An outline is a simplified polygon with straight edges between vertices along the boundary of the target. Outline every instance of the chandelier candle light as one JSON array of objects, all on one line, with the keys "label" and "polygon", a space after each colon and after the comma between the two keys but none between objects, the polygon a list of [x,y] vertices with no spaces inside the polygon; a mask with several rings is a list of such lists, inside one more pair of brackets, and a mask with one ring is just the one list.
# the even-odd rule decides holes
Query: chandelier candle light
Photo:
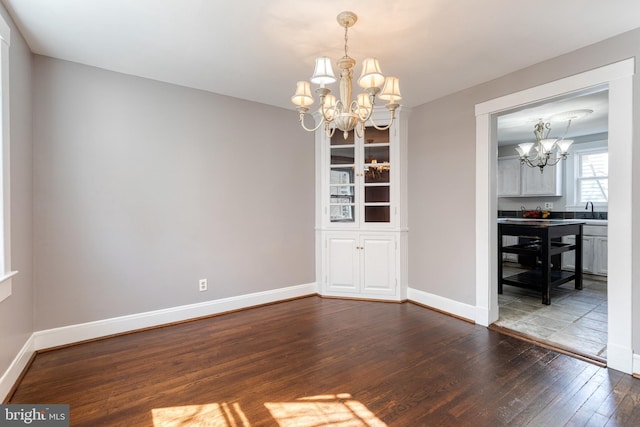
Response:
[{"label": "chandelier candle light", "polygon": [[[554,115],[549,119],[555,121],[568,121],[564,134],[561,138],[549,138],[549,134],[551,130],[551,124],[540,119],[538,123],[534,126],[534,134],[536,138],[536,142],[521,143],[515,148],[519,155],[521,163],[533,168],[539,167],[541,174],[545,166],[554,166],[561,160],[567,160],[569,146],[575,141],[564,139],[573,120],[583,117],[593,112],[593,110],[585,109],[566,112]],[[556,148],[559,152],[557,156],[552,156]],[[531,154],[531,149],[535,147],[533,154]]]},{"label": "chandelier candle light", "polygon": [[[365,91],[357,95],[356,99],[352,101],[352,70],[356,63],[354,59],[348,56],[348,28],[354,25],[357,20],[357,16],[354,12],[344,11],[337,16],[337,21],[345,30],[345,39],[344,56],[337,61],[337,65],[340,70],[339,83],[340,99],[338,100],[325,85],[336,82],[336,78],[333,72],[330,59],[325,56],[316,58],[316,63],[311,82],[320,86],[314,91],[320,98],[320,106],[318,110],[320,121],[315,128],[307,128],[304,123],[304,119],[314,101],[308,81],[301,81],[297,82],[296,92],[291,98],[292,103],[296,105],[302,127],[308,131],[314,131],[324,124],[326,133],[329,137],[333,136],[336,128],[343,132],[344,138],[348,138],[348,133],[353,130],[361,137],[363,135],[365,123],[369,120],[376,129],[384,130],[390,127],[395,117],[395,110],[400,106],[397,102],[401,97],[399,86],[399,79],[395,77],[385,77],[381,72],[377,58],[367,58],[363,61],[362,72],[357,84]],[[389,102],[384,106],[390,111],[390,120],[388,124],[382,127],[375,124],[372,117],[376,96]]]}]

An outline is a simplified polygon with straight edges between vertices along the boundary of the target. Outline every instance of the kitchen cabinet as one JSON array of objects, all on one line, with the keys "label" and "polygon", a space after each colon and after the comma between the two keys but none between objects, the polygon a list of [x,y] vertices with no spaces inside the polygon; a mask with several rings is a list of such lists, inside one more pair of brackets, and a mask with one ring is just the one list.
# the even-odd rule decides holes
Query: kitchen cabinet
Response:
[{"label": "kitchen cabinet", "polygon": [[518,157],[510,157],[508,158],[498,158],[497,166],[498,174],[498,180],[497,178],[498,187],[497,191],[498,197],[517,197],[521,195],[521,165]]},{"label": "kitchen cabinet", "polygon": [[[321,295],[368,299],[381,299],[397,301],[406,299],[407,264],[406,259],[407,245],[406,184],[406,117],[403,112],[396,112],[396,119],[390,128],[383,130],[377,129],[368,122],[361,136],[352,130],[346,139],[339,130],[330,136],[322,128],[316,132],[316,151],[318,162],[316,170],[316,203],[318,207],[316,217],[319,290]],[[388,110],[374,112],[375,123],[380,127],[385,125],[384,119],[388,119]]]},{"label": "kitchen cabinet", "polygon": [[[583,239],[583,272],[595,275],[607,276],[607,253],[608,249],[607,226],[599,226],[585,225]],[[562,261],[562,269],[575,270],[573,253],[563,254]],[[563,238],[564,242],[572,244],[576,241],[571,235]]]},{"label": "kitchen cabinet", "polygon": [[498,175],[497,181],[498,185],[497,191],[498,197],[527,197],[558,196],[562,196],[563,178],[563,161],[554,166],[545,167],[542,174],[538,168],[532,168],[521,164],[517,156],[504,157],[499,158],[497,163]]}]

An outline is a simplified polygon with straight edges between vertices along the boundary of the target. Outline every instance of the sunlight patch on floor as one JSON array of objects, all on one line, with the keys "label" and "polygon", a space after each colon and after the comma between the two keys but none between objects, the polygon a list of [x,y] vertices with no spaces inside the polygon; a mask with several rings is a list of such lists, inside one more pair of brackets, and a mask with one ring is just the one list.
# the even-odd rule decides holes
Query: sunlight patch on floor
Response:
[{"label": "sunlight patch on floor", "polygon": [[217,403],[198,405],[192,405],[152,409],[153,424],[155,427],[200,426],[212,426],[243,427],[250,426],[249,422],[238,403],[229,404],[224,403]]},{"label": "sunlight patch on floor", "polygon": [[[289,402],[270,402],[264,403],[274,421],[281,427],[320,426],[357,427],[388,427],[360,402],[352,398],[349,393],[324,395],[305,397]],[[239,403],[228,403],[224,402],[199,405],[190,405],[152,409],[153,426],[158,427],[199,426],[250,427],[250,421],[242,410]]]},{"label": "sunlight patch on floor", "polygon": [[337,395],[327,395],[302,398],[291,402],[278,402],[264,403],[272,416],[278,423],[280,427],[309,426],[320,426],[327,425],[345,427],[386,427],[385,423],[380,420],[361,403],[352,399],[350,394],[339,394]]}]

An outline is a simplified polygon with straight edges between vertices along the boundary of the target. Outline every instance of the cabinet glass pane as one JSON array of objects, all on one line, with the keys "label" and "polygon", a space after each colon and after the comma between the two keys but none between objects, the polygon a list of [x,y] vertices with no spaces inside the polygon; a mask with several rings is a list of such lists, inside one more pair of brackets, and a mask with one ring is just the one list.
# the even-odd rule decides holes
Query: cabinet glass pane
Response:
[{"label": "cabinet glass pane", "polygon": [[348,136],[345,140],[343,132],[336,130],[330,141],[330,145],[334,146],[335,145],[353,145],[354,143],[354,133],[356,132],[349,132]]},{"label": "cabinet glass pane", "polygon": [[365,147],[364,151],[365,159],[365,163],[389,163],[390,159],[390,148],[387,144],[387,146],[381,146]]},{"label": "cabinet glass pane", "polygon": [[365,206],[365,222],[390,222],[390,206]]},{"label": "cabinet glass pane", "polygon": [[339,167],[337,168],[331,168],[330,173],[330,185],[343,184],[354,184],[354,171],[353,167]]},{"label": "cabinet glass pane", "polygon": [[379,147],[376,146],[372,147],[365,147],[364,151],[365,157],[364,174],[366,183],[389,183],[389,173],[390,167],[389,160],[390,156],[389,153],[390,149],[389,146],[383,146]]},{"label": "cabinet glass pane", "polygon": [[355,205],[330,205],[330,218],[331,222],[355,222],[355,217],[354,213],[355,211]]},{"label": "cabinet glass pane", "polygon": [[355,158],[355,152],[354,148],[339,148],[331,147],[331,165],[340,164],[354,164]]},{"label": "cabinet glass pane", "polygon": [[390,202],[390,186],[366,186],[365,189],[365,203],[386,203]]},{"label": "cabinet glass pane", "polygon": [[354,193],[354,186],[331,186],[330,191],[330,204],[353,204],[355,200]]},{"label": "cabinet glass pane", "polygon": [[372,127],[367,127],[365,130],[364,140],[365,144],[389,143],[389,130],[379,130]]},{"label": "cabinet glass pane", "polygon": [[364,175],[365,183],[389,183],[389,172],[390,172],[388,164],[379,165],[371,165],[365,166],[366,168]]}]

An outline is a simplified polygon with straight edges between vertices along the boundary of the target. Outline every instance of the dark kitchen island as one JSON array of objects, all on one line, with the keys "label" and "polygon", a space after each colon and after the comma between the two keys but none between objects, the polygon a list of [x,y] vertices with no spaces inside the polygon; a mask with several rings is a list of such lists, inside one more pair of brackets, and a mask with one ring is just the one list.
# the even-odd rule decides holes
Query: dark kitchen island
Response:
[{"label": "dark kitchen island", "polygon": [[[503,284],[540,290],[542,294],[542,304],[550,305],[551,300],[550,291],[553,287],[575,280],[575,289],[582,290],[582,236],[584,222],[575,220],[498,219],[498,293],[502,293]],[[534,268],[508,277],[503,277],[502,253],[510,253],[529,256],[536,260]],[[562,271],[560,259],[562,252],[575,251],[575,271]],[[503,246],[503,235],[526,237],[532,240],[528,242],[509,246]],[[575,235],[575,244],[561,242],[561,237]]]}]

